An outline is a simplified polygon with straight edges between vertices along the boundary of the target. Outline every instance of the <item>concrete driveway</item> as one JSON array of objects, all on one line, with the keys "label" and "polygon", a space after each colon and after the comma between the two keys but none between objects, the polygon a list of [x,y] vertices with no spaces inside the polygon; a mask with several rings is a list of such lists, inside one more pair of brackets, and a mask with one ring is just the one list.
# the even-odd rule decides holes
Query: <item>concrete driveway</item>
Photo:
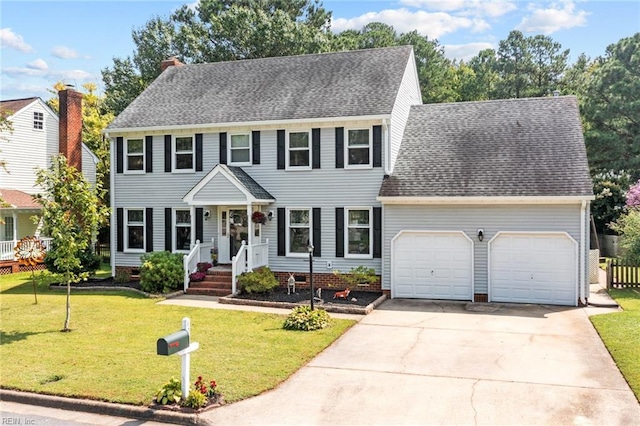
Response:
[{"label": "concrete driveway", "polygon": [[589,321],[585,309],[560,307],[498,304],[473,304],[403,300],[389,300],[363,319],[331,346],[276,389],[257,397],[210,411],[201,417],[216,424],[285,424],[354,425],[389,424],[582,425],[627,425],[640,423],[640,406]]}]

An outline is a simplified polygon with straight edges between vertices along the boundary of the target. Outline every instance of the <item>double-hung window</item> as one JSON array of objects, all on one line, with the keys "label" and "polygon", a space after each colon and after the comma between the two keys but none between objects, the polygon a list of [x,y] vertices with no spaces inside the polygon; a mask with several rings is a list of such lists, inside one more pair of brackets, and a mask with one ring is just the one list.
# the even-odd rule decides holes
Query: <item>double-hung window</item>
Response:
[{"label": "double-hung window", "polygon": [[230,134],[229,155],[230,161],[230,165],[240,166],[243,165],[251,165],[251,137],[250,133],[245,133],[241,134]]},{"label": "double-hung window", "polygon": [[193,136],[176,136],[174,140],[174,171],[194,172],[195,157],[194,140]]},{"label": "double-hung window", "polygon": [[191,242],[191,212],[187,209],[176,209],[174,212],[175,245],[174,246],[176,251],[189,251]]},{"label": "double-hung window", "polygon": [[287,254],[290,255],[298,255],[296,254],[308,255],[308,247],[310,243],[311,231],[311,209],[307,208],[292,208],[287,211],[287,227],[288,231],[287,236]]},{"label": "double-hung window", "polygon": [[311,169],[311,139],[309,131],[290,131],[288,134],[287,145],[288,149],[287,162],[287,169]]},{"label": "double-hung window", "polygon": [[144,251],[145,247],[145,214],[144,209],[126,209],[126,240],[127,244],[126,249],[133,251]]},{"label": "double-hung window", "polygon": [[37,130],[41,130],[43,129],[44,121],[44,114],[41,112],[37,112],[37,111],[33,113],[33,128]]},{"label": "double-hung window", "polygon": [[127,139],[126,144],[126,151],[127,155],[126,166],[126,172],[133,173],[140,173],[144,172],[144,143],[143,139]]},{"label": "double-hung window", "polygon": [[369,207],[353,207],[351,208],[345,208],[345,220],[347,231],[345,257],[360,258],[372,258],[372,209]]},{"label": "double-hung window", "polygon": [[349,168],[368,168],[372,166],[372,130],[368,129],[347,129],[347,140],[345,146],[347,162],[346,167]]}]

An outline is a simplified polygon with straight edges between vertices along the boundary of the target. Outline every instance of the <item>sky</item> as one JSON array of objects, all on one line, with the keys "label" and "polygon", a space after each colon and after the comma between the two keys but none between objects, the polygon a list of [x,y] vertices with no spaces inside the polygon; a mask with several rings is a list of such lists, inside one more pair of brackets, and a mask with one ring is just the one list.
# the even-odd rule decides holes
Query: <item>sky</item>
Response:
[{"label": "sky", "polygon": [[[323,0],[323,5],[333,16],[331,28],[336,33],[350,28],[359,30],[369,22],[382,22],[393,26],[399,34],[415,30],[431,39],[436,39],[444,48],[446,57],[466,61],[485,48],[497,48],[500,41],[506,39],[510,31],[519,30],[526,36],[547,35],[570,51],[570,64],[583,52],[592,59],[605,54],[606,47],[640,31],[640,0],[611,1],[571,0],[539,1],[489,0]],[[101,69],[112,66],[114,57],[123,58],[132,55],[135,47],[131,35],[132,30],[142,27],[153,16],[167,17],[180,6],[194,1],[153,0],[123,1],[56,1],[2,0],[0,4],[0,100],[38,96],[46,100],[52,97],[51,88],[58,81],[78,87],[87,82],[95,83],[102,90]]]}]

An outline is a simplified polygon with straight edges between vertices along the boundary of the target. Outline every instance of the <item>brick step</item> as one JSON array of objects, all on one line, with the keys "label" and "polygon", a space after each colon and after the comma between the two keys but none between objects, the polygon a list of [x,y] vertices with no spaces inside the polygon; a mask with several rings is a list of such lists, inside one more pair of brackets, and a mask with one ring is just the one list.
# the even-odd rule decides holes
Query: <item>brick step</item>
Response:
[{"label": "brick step", "polygon": [[231,276],[217,275],[207,275],[202,282],[218,283],[231,285],[232,280]]},{"label": "brick step", "polygon": [[220,289],[228,289],[230,292],[233,285],[229,282],[216,282],[204,281],[201,281],[197,282],[190,282],[189,287],[192,288],[199,288]]},{"label": "brick step", "polygon": [[198,295],[211,296],[215,296],[220,297],[227,296],[231,294],[231,289],[226,289],[204,288],[194,288],[190,286],[187,290],[186,294]]}]

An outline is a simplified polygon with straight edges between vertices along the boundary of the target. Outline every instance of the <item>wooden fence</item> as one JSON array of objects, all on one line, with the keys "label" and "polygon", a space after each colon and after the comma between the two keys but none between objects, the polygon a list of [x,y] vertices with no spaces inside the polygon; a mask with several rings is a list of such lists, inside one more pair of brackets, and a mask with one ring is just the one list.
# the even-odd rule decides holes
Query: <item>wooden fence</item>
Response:
[{"label": "wooden fence", "polygon": [[110,245],[107,241],[107,243],[103,243],[97,242],[95,245],[95,253],[100,256],[104,259],[109,259],[110,257]]},{"label": "wooden fence", "polygon": [[607,272],[607,288],[617,288],[636,287],[640,287],[640,266],[635,266],[624,264],[620,259],[612,259],[607,262],[606,274]]}]

